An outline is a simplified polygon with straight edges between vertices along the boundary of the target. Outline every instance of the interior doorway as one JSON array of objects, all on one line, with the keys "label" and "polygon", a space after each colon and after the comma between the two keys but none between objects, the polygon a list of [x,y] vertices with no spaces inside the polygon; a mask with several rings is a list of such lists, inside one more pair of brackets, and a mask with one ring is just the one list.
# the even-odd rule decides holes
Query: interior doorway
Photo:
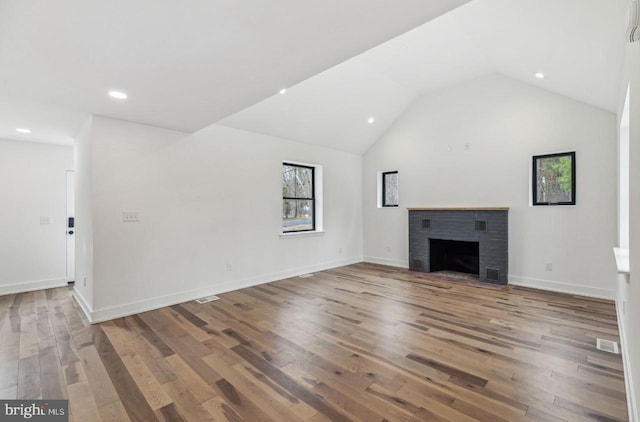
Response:
[{"label": "interior doorway", "polygon": [[71,283],[75,281],[75,170],[66,170],[66,251],[66,272],[67,282]]}]

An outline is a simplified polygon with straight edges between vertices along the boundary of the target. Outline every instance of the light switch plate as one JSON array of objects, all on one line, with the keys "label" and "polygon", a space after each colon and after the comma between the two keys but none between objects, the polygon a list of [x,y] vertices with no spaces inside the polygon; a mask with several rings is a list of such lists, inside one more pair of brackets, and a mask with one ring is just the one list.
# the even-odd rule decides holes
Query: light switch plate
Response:
[{"label": "light switch plate", "polygon": [[43,225],[50,225],[51,223],[51,217],[40,217],[40,224]]}]

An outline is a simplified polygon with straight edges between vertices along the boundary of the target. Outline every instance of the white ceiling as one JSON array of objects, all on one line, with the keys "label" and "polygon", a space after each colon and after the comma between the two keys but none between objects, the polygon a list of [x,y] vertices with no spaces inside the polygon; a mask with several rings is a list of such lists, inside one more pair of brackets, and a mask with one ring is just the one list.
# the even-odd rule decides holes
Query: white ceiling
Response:
[{"label": "white ceiling", "polygon": [[[403,0],[397,3],[384,0],[273,0],[196,0],[182,5],[169,0],[155,0],[152,7],[140,0],[66,0],[64,5],[46,0],[0,0],[0,137],[70,145],[86,116],[93,114],[191,132],[215,123],[362,154],[380,137],[416,97],[490,73],[500,74],[615,112],[622,64],[628,0],[471,0]],[[129,100],[116,102],[105,94],[110,88],[129,92]],[[33,131],[28,135],[17,134],[14,128],[27,126]],[[533,72],[545,72],[545,80],[534,79]],[[281,87],[289,87],[284,95],[275,94]],[[369,116],[377,120],[368,125]]]},{"label": "white ceiling", "polygon": [[[74,141],[74,136],[88,116],[84,113],[72,112],[19,99],[0,96],[0,139],[9,139],[72,146]],[[33,132],[29,134],[23,134],[16,132],[16,128],[28,128]]]},{"label": "white ceiling", "polygon": [[[490,73],[500,73],[513,78],[612,112],[616,112],[626,25],[627,0],[474,0],[469,3],[311,78],[290,89],[283,95],[275,95],[221,121],[223,125],[359,153],[363,153],[391,124],[415,97]],[[534,77],[534,72],[543,72],[546,76],[542,81]],[[368,116],[375,116],[376,122],[372,125],[366,124]]]},{"label": "white ceiling", "polygon": [[[77,117],[93,114],[191,132],[202,128],[268,97],[281,88],[295,84],[395,36],[422,24],[469,0],[403,0],[399,2],[384,0],[241,0],[194,0],[190,2],[125,0],[66,0],[62,3],[48,0],[0,0],[0,136],[16,138],[15,126],[29,126],[33,132],[29,139],[65,143],[78,131]],[[106,92],[112,89],[126,90],[130,97],[125,103],[107,98]]]},{"label": "white ceiling", "polygon": [[[377,139],[415,97],[414,92],[395,81],[360,59],[355,58],[317,75],[290,89],[283,95],[278,94],[220,122],[221,124],[242,129],[352,152],[359,153],[367,149],[372,139]],[[376,117],[376,124],[367,124],[368,117]]]}]

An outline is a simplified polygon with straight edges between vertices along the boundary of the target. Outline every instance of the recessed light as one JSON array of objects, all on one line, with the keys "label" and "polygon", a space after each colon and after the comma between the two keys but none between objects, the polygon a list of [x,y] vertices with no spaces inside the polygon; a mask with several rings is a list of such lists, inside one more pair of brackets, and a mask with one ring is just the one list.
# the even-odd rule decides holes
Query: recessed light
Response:
[{"label": "recessed light", "polygon": [[31,132],[31,130],[27,128],[16,128],[16,131],[20,133],[26,134],[30,134]]},{"label": "recessed light", "polygon": [[286,88],[282,88],[281,90],[280,88],[279,94],[283,94],[287,92],[287,89]]},{"label": "recessed light", "polygon": [[109,96],[116,99],[120,99],[123,100],[128,98],[128,96],[126,93],[119,91],[109,91]]},{"label": "recessed light", "polygon": [[544,79],[545,75],[541,72],[537,72],[533,75],[537,78],[540,79]]},{"label": "recessed light", "polygon": [[375,122],[375,118],[374,117],[370,117],[367,121],[369,124],[373,124]]}]

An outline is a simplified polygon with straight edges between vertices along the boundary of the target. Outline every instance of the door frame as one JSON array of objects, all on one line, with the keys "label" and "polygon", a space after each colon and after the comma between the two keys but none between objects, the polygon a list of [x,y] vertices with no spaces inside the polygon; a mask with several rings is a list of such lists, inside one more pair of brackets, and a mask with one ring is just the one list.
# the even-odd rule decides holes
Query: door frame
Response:
[{"label": "door frame", "polygon": [[[65,172],[66,194],[66,217],[64,226],[65,228],[65,246],[66,250],[65,257],[66,278],[68,283],[75,283],[75,223],[73,228],[69,228],[69,218],[75,218],[75,169],[67,169]],[[73,230],[73,234],[68,233]]]}]

